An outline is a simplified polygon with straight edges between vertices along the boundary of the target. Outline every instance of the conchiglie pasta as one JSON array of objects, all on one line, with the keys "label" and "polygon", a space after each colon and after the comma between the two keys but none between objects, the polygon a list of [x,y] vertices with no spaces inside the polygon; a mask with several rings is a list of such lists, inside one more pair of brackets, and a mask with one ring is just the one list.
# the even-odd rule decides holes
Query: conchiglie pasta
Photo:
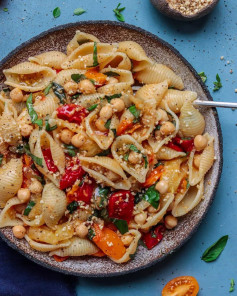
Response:
[{"label": "conchiglie pasta", "polygon": [[16,217],[15,211],[13,210],[14,206],[21,204],[23,203],[16,197],[14,197],[7,201],[7,202],[3,210],[1,211],[0,216],[0,228],[6,227],[9,226],[22,225],[23,223],[20,219]]},{"label": "conchiglie pasta", "polygon": [[131,70],[131,62],[129,58],[128,58],[126,54],[120,52],[116,52],[108,56],[108,57],[105,61],[100,64],[100,69],[102,69],[106,67],[119,68],[117,69]]},{"label": "conchiglie pasta", "polygon": [[177,151],[168,147],[164,146],[156,153],[156,156],[159,161],[160,160],[170,160],[178,157],[182,157],[186,156],[186,153]]},{"label": "conchiglie pasta", "polygon": [[57,97],[52,93],[50,92],[49,94],[44,97],[40,100],[35,102],[34,105],[34,109],[37,113],[39,117],[45,117],[46,115],[50,115],[57,109],[59,105],[59,101]]},{"label": "conchiglie pasta", "polygon": [[59,72],[54,80],[54,82],[55,82],[63,86],[67,83],[67,82],[72,81],[71,76],[73,74],[85,74],[86,71],[84,70],[73,69],[69,69],[67,70],[63,70]]},{"label": "conchiglie pasta", "polygon": [[54,79],[56,75],[55,71],[48,67],[38,65],[33,63],[28,62],[24,62],[22,63],[17,65],[3,71],[6,78],[5,84],[9,85],[13,87],[17,87],[21,89],[22,90],[30,92],[34,92],[42,90]]},{"label": "conchiglie pasta", "polygon": [[169,86],[172,86],[178,89],[182,90],[184,87],[182,79],[177,75],[169,68],[162,64],[160,64],[155,63],[138,72],[137,72],[135,77],[139,82],[147,84],[155,84],[160,83],[165,80],[167,80],[169,84]]},{"label": "conchiglie pasta", "polygon": [[31,56],[28,60],[31,62],[44,66],[50,67],[56,69],[61,69],[61,65],[65,59],[66,57],[67,56],[63,53],[58,51],[48,51],[50,52],[45,52],[39,55],[32,57]]}]

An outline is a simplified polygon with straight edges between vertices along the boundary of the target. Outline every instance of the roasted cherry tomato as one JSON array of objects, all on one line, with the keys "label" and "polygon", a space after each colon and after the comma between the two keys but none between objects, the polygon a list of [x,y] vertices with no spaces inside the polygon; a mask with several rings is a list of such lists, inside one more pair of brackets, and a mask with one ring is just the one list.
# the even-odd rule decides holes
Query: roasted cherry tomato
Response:
[{"label": "roasted cherry tomato", "polygon": [[57,117],[61,119],[66,120],[72,123],[75,123],[80,125],[82,121],[89,113],[85,108],[79,105],[73,104],[65,104],[67,105],[60,106],[57,110]]},{"label": "roasted cherry tomato", "polygon": [[109,199],[108,204],[108,213],[110,218],[115,218],[125,220],[129,223],[132,217],[132,214],[134,206],[134,197],[129,190],[121,190],[112,194]]},{"label": "roasted cherry tomato", "polygon": [[60,182],[60,189],[62,190],[72,186],[75,182],[77,180],[82,178],[85,173],[79,163],[79,161],[77,158],[76,162],[72,161],[70,163],[67,167],[64,174],[61,179]]},{"label": "roasted cherry tomato", "polygon": [[58,172],[58,168],[57,167],[54,163],[51,152],[50,148],[45,148],[47,149],[42,149],[42,153],[47,166],[48,170],[53,173],[57,173]]},{"label": "roasted cherry tomato", "polygon": [[172,142],[182,147],[182,148],[185,152],[189,152],[192,151],[192,150],[194,146],[194,139],[190,138],[190,139],[185,138],[181,138],[177,136],[173,139],[173,141]]},{"label": "roasted cherry tomato", "polygon": [[54,260],[58,262],[62,262],[68,259],[69,257],[70,256],[61,257],[57,255],[53,255]]},{"label": "roasted cherry tomato", "polygon": [[69,203],[73,201],[83,201],[87,204],[89,204],[93,195],[94,189],[94,183],[93,179],[92,179],[87,176],[85,181],[82,181],[82,184],[76,185],[73,186],[72,190],[68,192],[67,197]]},{"label": "roasted cherry tomato", "polygon": [[198,294],[199,290],[199,285],[197,281],[194,277],[190,276],[182,276],[173,279],[166,284],[162,291],[162,296],[187,296],[185,295],[191,296],[195,296]]},{"label": "roasted cherry tomato", "polygon": [[170,142],[165,146],[179,152],[183,152],[183,149],[179,146],[173,143],[174,142]]},{"label": "roasted cherry tomato", "polygon": [[163,236],[165,229],[164,225],[159,225],[157,226],[149,232],[143,235],[142,239],[145,244],[149,250],[156,246],[163,238]]},{"label": "roasted cherry tomato", "polygon": [[86,78],[91,79],[94,81],[95,81],[95,86],[99,87],[100,86],[104,85],[107,81],[107,75],[106,75],[102,73],[98,72],[96,68],[95,68],[88,70],[85,74]]},{"label": "roasted cherry tomato", "polygon": [[160,165],[153,169],[149,175],[146,180],[143,184],[143,187],[149,187],[153,185],[158,181],[162,174],[164,166],[165,165],[161,164]]},{"label": "roasted cherry tomato", "polygon": [[119,124],[117,128],[117,135],[119,136],[125,133],[128,129],[132,128],[134,124],[133,124],[132,120],[124,120],[120,123]]}]

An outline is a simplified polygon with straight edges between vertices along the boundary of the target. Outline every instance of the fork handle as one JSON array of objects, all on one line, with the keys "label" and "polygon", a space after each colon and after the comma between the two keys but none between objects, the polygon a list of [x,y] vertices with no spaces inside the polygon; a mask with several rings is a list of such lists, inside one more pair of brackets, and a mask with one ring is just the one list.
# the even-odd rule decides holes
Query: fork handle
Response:
[{"label": "fork handle", "polygon": [[201,106],[214,107],[233,108],[237,108],[237,103],[227,102],[210,101],[195,100],[193,103],[195,105]]}]

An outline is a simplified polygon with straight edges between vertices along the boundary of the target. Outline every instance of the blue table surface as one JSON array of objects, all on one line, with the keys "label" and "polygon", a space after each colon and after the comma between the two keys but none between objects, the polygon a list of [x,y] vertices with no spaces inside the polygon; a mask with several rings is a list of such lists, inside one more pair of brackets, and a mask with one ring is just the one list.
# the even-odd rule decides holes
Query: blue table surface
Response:
[{"label": "blue table surface", "polygon": [[[77,291],[79,296],[88,295],[160,295],[164,284],[174,277],[184,275],[191,275],[197,278],[200,285],[199,296],[218,296],[229,295],[230,281],[233,277],[237,281],[237,229],[236,225],[237,211],[237,143],[236,130],[237,121],[236,116],[237,112],[230,109],[218,109],[222,128],[224,144],[224,164],[222,176],[214,202],[207,215],[196,233],[183,248],[163,262],[151,268],[130,275],[114,278],[98,279],[78,278]],[[235,91],[237,87],[237,69],[236,65],[237,59],[236,41],[237,33],[237,9],[236,0],[221,1],[212,14],[198,21],[190,23],[185,23],[171,20],[163,16],[155,10],[148,0],[120,0],[126,8],[124,14],[126,22],[152,32],[176,47],[198,72],[205,71],[208,78],[207,84],[215,100],[231,101],[236,102],[237,98]],[[0,60],[17,46],[34,36],[50,28],[66,23],[87,20],[116,20],[112,11],[118,3],[110,0],[78,0],[64,1],[60,0],[40,1],[14,0],[10,1],[2,0],[0,4]],[[229,235],[229,240],[225,249],[217,261],[211,263],[204,263],[200,258],[203,251],[225,233]],[[213,82],[218,72],[222,80],[223,86],[218,92],[213,93]],[[58,5],[61,9],[61,16],[55,20],[52,15],[52,10]],[[73,16],[73,10],[79,7],[85,8],[87,12],[80,16]],[[237,295],[237,288],[230,295]],[[4,7],[8,7],[8,12],[3,11]],[[224,55],[223,61],[219,58]]]}]

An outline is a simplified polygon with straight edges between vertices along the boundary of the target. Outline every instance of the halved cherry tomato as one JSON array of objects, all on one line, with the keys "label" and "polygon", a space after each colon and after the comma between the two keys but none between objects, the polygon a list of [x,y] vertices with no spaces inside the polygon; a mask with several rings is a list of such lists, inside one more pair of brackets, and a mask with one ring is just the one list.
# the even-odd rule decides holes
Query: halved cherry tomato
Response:
[{"label": "halved cherry tomato", "polygon": [[137,123],[133,125],[131,129],[130,129],[125,133],[130,134],[131,134],[135,131],[141,127],[143,126],[139,123]]},{"label": "halved cherry tomato", "polygon": [[53,259],[54,257],[55,261],[60,262],[62,262],[68,259],[69,257],[70,256],[61,257],[57,255],[53,255]]},{"label": "halved cherry tomato", "polygon": [[87,177],[87,181],[83,181],[83,183],[81,186],[75,185],[73,186],[72,190],[67,193],[67,198],[69,203],[73,201],[83,201],[87,204],[88,204],[92,201],[91,200],[94,190],[94,182],[92,178]]},{"label": "halved cherry tomato", "polygon": [[163,238],[163,236],[165,229],[164,225],[159,225],[153,229],[149,232],[143,235],[142,239],[145,244],[149,250],[156,246]]},{"label": "halved cherry tomato", "polygon": [[103,257],[107,255],[102,251],[100,249],[99,251],[91,255],[97,257]]},{"label": "halved cherry tomato", "polygon": [[75,161],[71,161],[69,165],[66,168],[65,172],[60,181],[60,189],[62,190],[72,186],[75,182],[77,180],[82,178],[82,177],[85,173],[81,166],[79,165],[79,161],[78,159],[74,162]]},{"label": "halved cherry tomato", "polygon": [[61,105],[58,109],[57,107],[57,117],[61,119],[69,121],[71,123],[75,123],[80,125],[82,121],[89,113],[85,108],[79,105],[73,104],[66,104],[62,106]]},{"label": "halved cherry tomato", "polygon": [[162,291],[162,296],[187,296],[185,295],[191,296],[195,296],[198,294],[199,290],[199,285],[197,281],[194,277],[190,276],[180,276],[182,277],[177,277],[168,282],[165,286]]},{"label": "halved cherry tomato", "polygon": [[89,70],[85,73],[86,78],[91,79],[95,81],[97,86],[101,86],[105,84],[107,80],[107,75],[104,74],[97,71],[96,70],[94,67],[93,69]]},{"label": "halved cherry tomato", "polygon": [[162,174],[164,166],[161,163],[159,166],[152,170],[148,177],[147,178],[145,182],[144,184],[143,182],[143,187],[149,187],[153,185],[158,181]]},{"label": "halved cherry tomato", "polygon": [[176,145],[172,142],[170,142],[165,146],[179,152],[183,152],[183,150],[180,146]]},{"label": "halved cherry tomato", "polygon": [[133,124],[133,121],[131,120],[123,120],[123,121],[119,123],[117,130],[117,136],[119,136],[123,134],[127,129],[132,128]]},{"label": "halved cherry tomato", "polygon": [[53,173],[57,173],[58,171],[58,169],[53,160],[50,148],[45,148],[47,149],[42,149],[42,153],[47,166],[48,170]]},{"label": "halved cherry tomato", "polygon": [[131,192],[132,191],[126,190],[119,190],[111,195],[108,201],[108,213],[110,218],[115,218],[125,220],[129,223],[132,217],[132,214],[134,206],[134,197]]},{"label": "halved cherry tomato", "polygon": [[182,179],[178,188],[177,191],[178,192],[184,193],[186,191],[188,184],[188,182],[187,177],[183,179]]},{"label": "halved cherry tomato", "polygon": [[172,142],[182,147],[182,148],[185,152],[189,152],[192,151],[192,150],[194,146],[194,139],[190,138],[192,139],[179,138],[181,137],[175,136],[177,137],[173,138]]}]

